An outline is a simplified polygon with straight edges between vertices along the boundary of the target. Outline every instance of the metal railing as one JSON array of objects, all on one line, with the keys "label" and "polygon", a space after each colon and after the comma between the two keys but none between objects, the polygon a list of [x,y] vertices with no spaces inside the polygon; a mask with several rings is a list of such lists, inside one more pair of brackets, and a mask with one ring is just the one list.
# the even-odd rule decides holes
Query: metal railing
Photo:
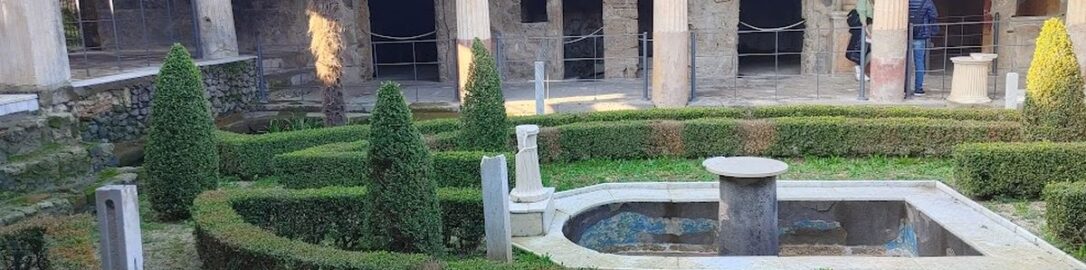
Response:
[{"label": "metal railing", "polygon": [[157,66],[172,44],[179,43],[186,45],[195,58],[201,58],[202,51],[200,47],[197,13],[192,1],[163,0],[157,1],[152,5],[149,0],[59,0],[61,4],[63,25],[73,79],[84,79],[117,74],[134,69]]}]

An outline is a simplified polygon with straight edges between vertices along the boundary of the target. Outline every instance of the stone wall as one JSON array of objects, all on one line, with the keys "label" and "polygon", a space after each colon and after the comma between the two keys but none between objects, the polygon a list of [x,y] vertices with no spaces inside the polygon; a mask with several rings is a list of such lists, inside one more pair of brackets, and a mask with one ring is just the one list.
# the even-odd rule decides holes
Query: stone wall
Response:
[{"label": "stone wall", "polygon": [[704,79],[731,77],[736,71],[737,34],[739,19],[739,0],[690,0],[689,17],[691,26],[690,30],[697,35],[695,41],[696,51],[691,53],[696,53],[697,77]]},{"label": "stone wall", "polygon": [[98,38],[102,46],[109,50],[119,49],[124,50],[135,50],[139,51],[148,48],[167,49],[172,43],[180,43],[189,48],[196,48],[197,36],[193,31],[194,22],[191,0],[112,0],[112,8],[109,1],[101,0],[79,1],[84,4],[94,4],[95,11],[84,11],[84,21],[93,21],[95,18],[87,18],[87,15],[95,16],[102,22],[85,24],[85,27],[96,26],[98,37],[87,36],[91,39]]},{"label": "stone wall", "polygon": [[639,23],[640,17],[638,11],[638,0],[603,0],[603,23],[604,29],[603,34],[607,35],[604,39],[604,56],[608,58],[604,62],[606,78],[635,78],[640,77],[639,57],[640,53]]},{"label": "stone wall", "polygon": [[[154,87],[154,75],[134,79],[74,88],[64,93],[62,98],[54,101],[52,111],[71,111],[81,122],[81,135],[84,141],[117,142],[137,140],[146,133],[147,124]],[[249,111],[257,107],[259,102],[258,81],[255,66],[255,59],[248,58],[242,61],[201,67],[204,82],[213,113],[217,116]]]},{"label": "stone wall", "polygon": [[544,22],[532,23],[521,23],[521,15],[520,0],[503,0],[501,1],[490,1],[491,29],[497,33],[495,37],[500,56],[503,61],[499,63],[504,79],[509,80],[530,80],[534,75],[534,61],[546,61],[547,71],[549,79],[559,79],[564,78],[563,70],[562,21],[562,0],[547,0],[548,21]]}]

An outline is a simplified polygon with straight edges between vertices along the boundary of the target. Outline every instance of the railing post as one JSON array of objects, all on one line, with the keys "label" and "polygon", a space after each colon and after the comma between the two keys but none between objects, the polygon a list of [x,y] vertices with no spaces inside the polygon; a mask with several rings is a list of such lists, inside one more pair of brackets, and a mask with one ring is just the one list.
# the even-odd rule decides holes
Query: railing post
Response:
[{"label": "railing post", "polygon": [[867,34],[865,29],[860,25],[860,53],[859,51],[860,59],[860,73],[859,80],[860,84],[858,100],[866,101],[868,99],[866,91],[866,83],[867,53],[867,44],[866,40]]},{"label": "railing post", "polygon": [[696,32],[690,31],[690,59],[691,63],[690,80],[690,97],[688,101],[692,101],[696,98],[697,76],[697,63],[696,59],[697,51],[697,45],[696,38],[697,36]]},{"label": "railing post", "polygon": [[643,98],[645,100],[650,100],[650,88],[650,76],[649,72],[650,66],[648,54],[649,50],[648,37],[648,32],[641,33],[642,39],[642,56]]}]

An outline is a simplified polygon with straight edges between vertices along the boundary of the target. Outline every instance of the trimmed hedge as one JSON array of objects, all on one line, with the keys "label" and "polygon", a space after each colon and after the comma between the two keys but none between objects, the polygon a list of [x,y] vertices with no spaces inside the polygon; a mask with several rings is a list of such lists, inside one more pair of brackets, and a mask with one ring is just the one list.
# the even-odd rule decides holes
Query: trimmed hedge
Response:
[{"label": "trimmed hedge", "polygon": [[[274,166],[280,179],[279,183],[288,188],[295,189],[316,188],[334,186],[363,186],[368,182],[366,150],[369,142],[363,141],[323,145],[285,154],[279,155],[274,158]],[[515,157],[509,153],[496,153],[469,151],[432,152],[434,178],[438,187],[473,187],[477,188],[481,186],[480,179],[479,163],[483,156],[493,156],[504,154],[510,159],[510,172],[515,164],[511,159]]]},{"label": "trimmed hedge", "polygon": [[[697,108],[659,109],[557,114],[538,116],[513,117],[509,119],[511,125],[534,124],[549,127],[588,122],[639,120],[690,120],[716,118],[755,119],[782,117],[839,116],[855,118],[921,117],[936,119],[988,121],[1020,121],[1021,117],[1017,111],[988,109],[955,109],[898,107],[804,105],[791,106],[774,106],[739,108]],[[218,132],[222,174],[248,179],[273,174],[273,156],[326,144],[358,141],[368,138],[369,130],[367,125],[350,126],[255,135],[238,134],[226,132]],[[461,126],[457,118],[421,121],[416,124],[420,132],[426,135],[427,143],[432,150],[453,150],[457,148],[457,140]]]},{"label": "trimmed hedge", "polygon": [[789,117],[757,120],[701,119],[687,121],[628,121],[580,123],[543,129],[540,136],[541,159],[548,161],[567,161],[597,158],[629,159],[667,156],[684,157],[701,157],[719,155],[751,155],[784,157],[797,156],[854,156],[877,155],[906,156],[948,156],[953,146],[960,143],[1016,141],[1021,139],[1020,125],[1016,122],[993,122],[914,118],[891,118],[863,119],[836,117]]},{"label": "trimmed hedge", "polygon": [[92,230],[94,222],[92,217],[88,215],[78,215],[75,216],[36,218],[0,228],[0,269],[100,269],[100,263],[96,255]]},{"label": "trimmed hedge", "polygon": [[[366,189],[361,187],[347,188],[332,188],[301,190],[263,189],[245,190],[222,190],[206,192],[196,199],[193,214],[196,231],[196,245],[205,269],[437,269],[444,268],[499,269],[504,266],[473,260],[445,263],[423,254],[409,254],[378,251],[361,251],[373,244],[365,231]],[[476,190],[447,188],[438,190],[447,247],[459,253],[476,253],[484,232],[481,194]]]},{"label": "trimmed hedge", "polygon": [[969,195],[984,199],[1000,196],[1029,199],[1039,198],[1045,185],[1052,182],[1071,181],[1086,179],[1086,143],[1056,143],[1040,142],[1038,143],[987,143],[958,145],[954,150],[955,173],[956,185]]},{"label": "trimmed hedge", "polygon": [[1061,182],[1048,184],[1044,190],[1044,197],[1046,204],[1046,209],[1045,214],[1048,231],[1053,233],[1055,236],[1073,246],[1086,245],[1086,181],[1082,182]]},{"label": "trimmed hedge", "polygon": [[147,196],[153,210],[164,220],[178,220],[188,218],[192,200],[203,191],[217,188],[219,179],[220,158],[216,149],[216,141],[214,121],[200,72],[185,47],[175,43],[166,57],[154,84],[155,90],[151,104],[144,168],[147,178],[145,184]]}]

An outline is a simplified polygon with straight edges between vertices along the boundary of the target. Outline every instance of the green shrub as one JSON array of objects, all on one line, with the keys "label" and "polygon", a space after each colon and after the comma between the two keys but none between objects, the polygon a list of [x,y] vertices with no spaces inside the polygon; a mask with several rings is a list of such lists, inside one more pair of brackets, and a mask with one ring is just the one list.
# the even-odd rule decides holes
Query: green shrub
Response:
[{"label": "green shrub", "polygon": [[[366,215],[362,212],[368,208],[365,188],[335,188],[301,190],[263,189],[210,191],[201,195],[195,202],[193,217],[196,229],[196,247],[205,268],[210,269],[417,269],[445,264],[450,269],[501,269],[498,265],[473,259],[443,263],[421,254],[408,254],[379,251],[363,252],[376,240],[365,233]],[[483,210],[481,195],[477,190],[448,188],[438,190],[437,195],[441,204],[446,244],[457,253],[470,255],[477,251],[484,232],[482,220]],[[525,269],[519,261],[508,269]]]},{"label": "green shrub", "polygon": [[1073,246],[1086,245],[1086,202],[1086,181],[1080,182],[1060,182],[1048,184],[1044,190],[1043,196],[1046,203],[1045,217],[1048,231],[1052,233],[1058,238]]},{"label": "green shrub", "polygon": [[147,192],[152,208],[162,219],[173,220],[188,218],[192,201],[200,192],[217,187],[219,175],[219,157],[216,148],[213,119],[207,99],[200,72],[183,46],[175,44],[166,58],[155,83],[155,91],[152,102],[144,168],[148,177],[146,184]]},{"label": "green shrub", "polygon": [[1039,198],[1046,183],[1086,179],[1086,143],[1055,143],[1041,142],[1039,143],[992,143],[966,144],[955,147],[953,156],[955,167],[955,183],[964,193],[983,199],[998,197],[1005,197],[1031,199]]},{"label": "green shrub", "polygon": [[337,127],[296,131],[257,135],[240,134],[225,132],[218,132],[220,157],[222,158],[221,169],[224,175],[236,176],[242,179],[254,179],[261,176],[266,176],[274,174],[273,159],[276,155],[300,150],[316,146],[334,143],[359,141],[368,137],[370,130],[370,126],[350,125]]},{"label": "green shrub", "polygon": [[0,269],[100,269],[100,263],[97,258],[94,246],[96,239],[93,238],[93,217],[86,215],[39,218],[24,221],[8,226],[0,227]]},{"label": "green shrub", "polygon": [[[369,180],[366,150],[369,144],[364,141],[346,143],[339,143],[319,146],[276,156],[275,161],[276,174],[280,179],[279,183],[288,188],[295,189],[316,188],[334,186],[364,186]],[[483,156],[495,156],[503,153],[497,153],[462,151],[449,151],[432,153],[434,173],[433,179],[438,187],[480,187],[480,177],[479,163]],[[505,154],[512,160],[512,154]]]},{"label": "green shrub", "polygon": [[624,121],[579,123],[543,129],[539,139],[541,159],[545,161],[566,161],[596,158],[627,159],[673,156],[692,157],[705,157],[711,155],[761,155],[787,157],[806,156],[861,156],[876,155],[899,156],[945,156],[950,154],[954,145],[967,142],[998,142],[1019,140],[1021,131],[1018,122],[992,122],[913,118],[888,118],[866,119],[835,117],[786,117],[760,120],[702,119],[683,121]]},{"label": "green shrub", "polygon": [[407,105],[397,84],[393,83],[385,83],[379,90],[376,104],[371,121],[372,133],[368,157],[370,188],[370,218],[373,235],[381,239],[378,243],[384,244],[380,249],[400,252],[421,253],[436,255],[443,253],[441,242],[442,231],[439,207],[435,193],[437,189],[432,177],[432,160],[419,132],[412,122],[412,114]]},{"label": "green shrub", "polygon": [[471,49],[474,58],[470,66],[469,77],[465,87],[465,95],[460,114],[463,129],[460,133],[461,139],[461,148],[468,150],[503,151],[507,145],[506,140],[509,135],[508,121],[506,117],[505,102],[495,61],[481,41],[475,38]]},{"label": "green shrub", "polygon": [[1083,92],[1084,82],[1066,28],[1058,18],[1053,18],[1046,21],[1036,41],[1036,49],[1027,77],[1027,90],[1023,116],[1030,139],[1061,142],[1086,140],[1086,96]]}]

